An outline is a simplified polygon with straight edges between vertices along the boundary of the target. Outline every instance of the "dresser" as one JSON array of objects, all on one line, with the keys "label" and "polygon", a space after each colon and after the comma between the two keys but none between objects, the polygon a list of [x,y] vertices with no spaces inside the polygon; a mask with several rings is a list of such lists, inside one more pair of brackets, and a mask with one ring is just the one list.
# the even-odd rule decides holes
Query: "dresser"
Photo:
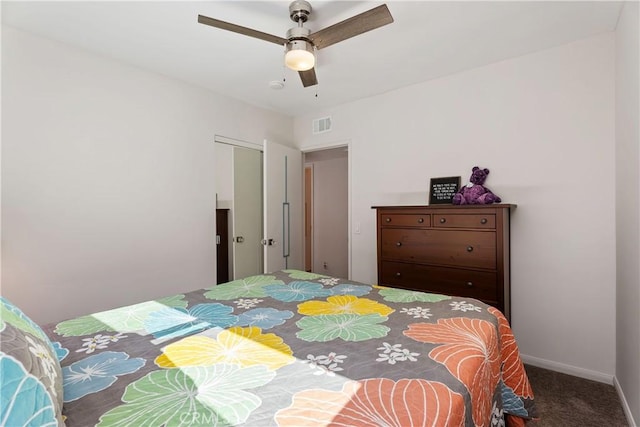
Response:
[{"label": "dresser", "polygon": [[517,206],[509,204],[465,205],[461,206],[445,205],[417,206],[375,206],[377,213],[377,235],[378,281],[381,285],[428,292],[475,298],[499,308],[510,321],[510,212]]}]

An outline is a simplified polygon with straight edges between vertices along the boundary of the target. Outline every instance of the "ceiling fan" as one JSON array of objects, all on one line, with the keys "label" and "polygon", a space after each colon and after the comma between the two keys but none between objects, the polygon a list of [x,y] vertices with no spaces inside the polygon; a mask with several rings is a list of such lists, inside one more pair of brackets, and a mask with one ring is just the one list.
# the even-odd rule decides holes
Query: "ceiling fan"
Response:
[{"label": "ceiling fan", "polygon": [[249,28],[201,15],[197,15],[199,23],[226,30],[256,38],[284,46],[286,51],[285,58],[285,64],[293,70],[298,71],[304,87],[312,86],[318,83],[314,68],[315,64],[315,50],[324,48],[339,42],[391,23],[393,22],[393,18],[385,4],[379,6],[313,33],[302,25],[307,21],[312,10],[310,3],[304,0],[295,0],[289,6],[290,18],[299,25],[288,30],[285,38],[273,35]]}]

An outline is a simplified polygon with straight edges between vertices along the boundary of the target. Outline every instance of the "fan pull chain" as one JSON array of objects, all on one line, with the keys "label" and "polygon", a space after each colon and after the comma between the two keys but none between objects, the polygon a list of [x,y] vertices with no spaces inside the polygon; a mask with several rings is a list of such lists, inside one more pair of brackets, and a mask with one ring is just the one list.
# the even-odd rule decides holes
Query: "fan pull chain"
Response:
[{"label": "fan pull chain", "polygon": [[[316,46],[314,45],[313,47],[314,51],[315,61],[315,65],[314,67],[317,75],[318,58],[318,56],[317,54],[318,50]],[[318,99],[318,94],[319,82],[318,82],[315,87],[315,98]]]},{"label": "fan pull chain", "polygon": [[[286,66],[283,60],[282,63],[282,79],[283,85],[286,81]],[[287,51],[286,48],[287,44],[285,43],[283,46],[285,56]]]}]

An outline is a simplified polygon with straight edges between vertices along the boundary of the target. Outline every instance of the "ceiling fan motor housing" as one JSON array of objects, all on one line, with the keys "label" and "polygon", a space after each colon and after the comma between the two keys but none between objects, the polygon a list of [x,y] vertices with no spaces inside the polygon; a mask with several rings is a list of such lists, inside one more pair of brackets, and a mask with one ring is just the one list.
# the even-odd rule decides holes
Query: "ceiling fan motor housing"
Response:
[{"label": "ceiling fan motor housing", "polygon": [[286,38],[291,42],[298,40],[302,40],[310,42],[309,36],[311,32],[310,29],[302,27],[293,27],[288,30],[286,34]]},{"label": "ceiling fan motor housing", "polygon": [[296,0],[291,3],[289,7],[290,17],[293,21],[299,23],[303,23],[307,21],[312,9],[310,3],[304,0]]}]

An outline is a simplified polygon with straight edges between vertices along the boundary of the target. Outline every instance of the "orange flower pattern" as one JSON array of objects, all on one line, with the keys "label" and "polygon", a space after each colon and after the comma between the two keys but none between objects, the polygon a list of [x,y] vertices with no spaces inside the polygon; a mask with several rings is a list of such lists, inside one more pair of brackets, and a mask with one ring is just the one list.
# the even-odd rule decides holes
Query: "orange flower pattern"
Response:
[{"label": "orange flower pattern", "polygon": [[446,366],[451,374],[467,386],[471,398],[474,424],[480,427],[489,425],[491,419],[492,399],[493,393],[500,379],[500,354],[496,329],[493,324],[484,320],[467,318],[452,318],[450,319],[439,319],[436,324],[417,323],[411,324],[404,334],[416,341],[443,345],[434,348],[429,354],[430,358]]},{"label": "orange flower pattern", "polygon": [[278,426],[305,427],[314,427],[319,425],[330,426],[378,427],[382,425],[392,427],[423,426],[446,426],[450,427],[463,426],[465,418],[463,396],[452,391],[445,385],[439,382],[416,379],[402,379],[397,381],[381,378],[376,378],[358,381],[347,381],[341,391],[335,391],[316,389],[302,391],[294,395],[293,402],[289,407],[277,412],[275,418]]},{"label": "orange flower pattern", "polygon": [[499,333],[501,340],[501,358],[503,366],[502,378],[505,384],[512,389],[518,396],[533,399],[533,392],[524,368],[516,341],[508,322],[502,313],[496,309],[491,307],[487,310],[496,317],[499,323]]}]

